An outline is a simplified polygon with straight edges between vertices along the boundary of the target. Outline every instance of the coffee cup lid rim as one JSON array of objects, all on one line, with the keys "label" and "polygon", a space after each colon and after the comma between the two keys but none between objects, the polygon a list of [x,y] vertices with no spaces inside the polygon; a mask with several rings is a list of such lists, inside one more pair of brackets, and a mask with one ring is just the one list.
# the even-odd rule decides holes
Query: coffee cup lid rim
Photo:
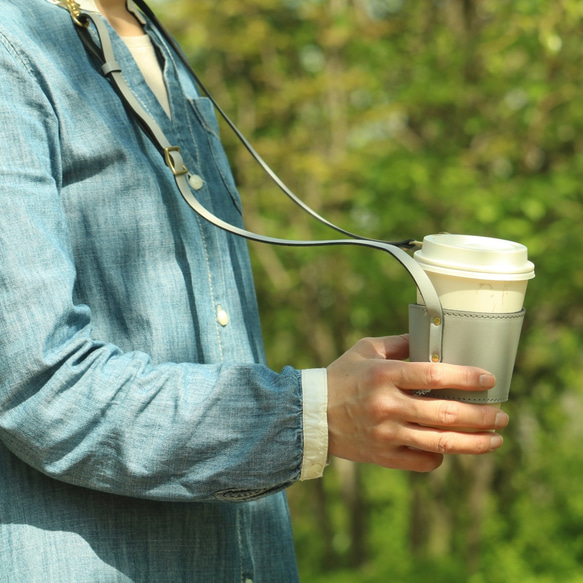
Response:
[{"label": "coffee cup lid rim", "polygon": [[[414,257],[426,271],[476,279],[503,280],[516,281],[535,278],[534,265],[527,257],[527,249],[524,245],[510,241],[486,237],[443,233],[435,235],[429,235],[424,238],[422,249],[414,253]],[[456,252],[456,261],[449,261],[447,256],[454,248]]]}]

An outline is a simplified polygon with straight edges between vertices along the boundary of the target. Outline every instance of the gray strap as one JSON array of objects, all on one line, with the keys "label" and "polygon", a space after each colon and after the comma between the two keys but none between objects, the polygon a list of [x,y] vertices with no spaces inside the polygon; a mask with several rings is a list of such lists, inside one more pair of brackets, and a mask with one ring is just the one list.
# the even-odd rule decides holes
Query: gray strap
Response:
[{"label": "gray strap", "polygon": [[[82,14],[77,18],[82,22],[92,21],[101,42],[101,47],[90,46],[91,51],[103,60],[102,71],[113,83],[122,99],[134,113],[139,123],[163,156],[166,164],[172,172],[183,199],[193,210],[210,223],[228,232],[256,242],[287,246],[303,246],[355,245],[377,249],[387,252],[399,261],[405,268],[414,281],[426,305],[429,317],[428,326],[428,346],[427,359],[438,363],[442,358],[443,315],[440,300],[428,276],[412,257],[399,247],[386,243],[362,239],[351,239],[308,241],[289,240],[264,236],[243,229],[225,222],[206,209],[195,197],[187,182],[188,171],[182,157],[180,147],[170,143],[152,116],[145,111],[127,84],[120,67],[115,58],[111,41],[106,25],[100,18],[94,18],[88,14]],[[85,44],[92,43],[87,28],[83,26],[77,30]]]}]

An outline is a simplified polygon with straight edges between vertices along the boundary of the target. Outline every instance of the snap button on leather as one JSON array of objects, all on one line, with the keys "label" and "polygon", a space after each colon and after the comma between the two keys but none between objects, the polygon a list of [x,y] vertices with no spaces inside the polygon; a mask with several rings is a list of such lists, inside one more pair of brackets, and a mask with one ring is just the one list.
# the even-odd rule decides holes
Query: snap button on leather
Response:
[{"label": "snap button on leather", "polygon": [[203,179],[198,174],[193,174],[189,176],[188,180],[189,184],[193,189],[198,191],[199,190],[203,187],[204,183]]},{"label": "snap button on leather", "polygon": [[217,318],[220,325],[224,327],[229,323],[229,316],[227,312],[220,306],[218,306],[217,314]]}]

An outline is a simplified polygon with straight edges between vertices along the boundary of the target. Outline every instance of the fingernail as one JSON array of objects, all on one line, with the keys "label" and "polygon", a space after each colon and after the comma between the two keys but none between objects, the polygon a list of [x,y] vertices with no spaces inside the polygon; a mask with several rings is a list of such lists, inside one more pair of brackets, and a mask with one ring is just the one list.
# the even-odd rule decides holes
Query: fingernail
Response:
[{"label": "fingernail", "polygon": [[503,428],[507,426],[509,422],[509,417],[505,412],[501,411],[497,413],[495,420],[495,428],[498,429]]},{"label": "fingernail", "polygon": [[502,445],[503,441],[503,437],[497,434],[496,434],[491,437],[490,446],[490,450],[492,451],[498,448]]},{"label": "fingernail", "polygon": [[496,382],[495,376],[492,374],[488,373],[480,376],[479,380],[480,382],[480,386],[487,389],[491,388],[495,386]]}]

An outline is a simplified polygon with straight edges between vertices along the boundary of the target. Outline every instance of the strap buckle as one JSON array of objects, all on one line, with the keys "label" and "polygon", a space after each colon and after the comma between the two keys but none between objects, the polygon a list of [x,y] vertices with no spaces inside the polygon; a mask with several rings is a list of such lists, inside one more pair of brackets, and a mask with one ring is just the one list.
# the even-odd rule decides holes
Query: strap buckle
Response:
[{"label": "strap buckle", "polygon": [[89,21],[86,17],[81,19],[82,12],[79,4],[74,0],[62,0],[66,8],[69,12],[74,23],[78,26],[86,29],[89,25]]},{"label": "strap buckle", "polygon": [[[188,173],[188,170],[184,164],[182,159],[180,147],[178,146],[170,146],[165,148],[164,149],[164,157],[166,164],[171,170],[174,176],[180,176]],[[176,153],[176,161],[173,154]],[[177,169],[181,165],[183,169]]]}]

